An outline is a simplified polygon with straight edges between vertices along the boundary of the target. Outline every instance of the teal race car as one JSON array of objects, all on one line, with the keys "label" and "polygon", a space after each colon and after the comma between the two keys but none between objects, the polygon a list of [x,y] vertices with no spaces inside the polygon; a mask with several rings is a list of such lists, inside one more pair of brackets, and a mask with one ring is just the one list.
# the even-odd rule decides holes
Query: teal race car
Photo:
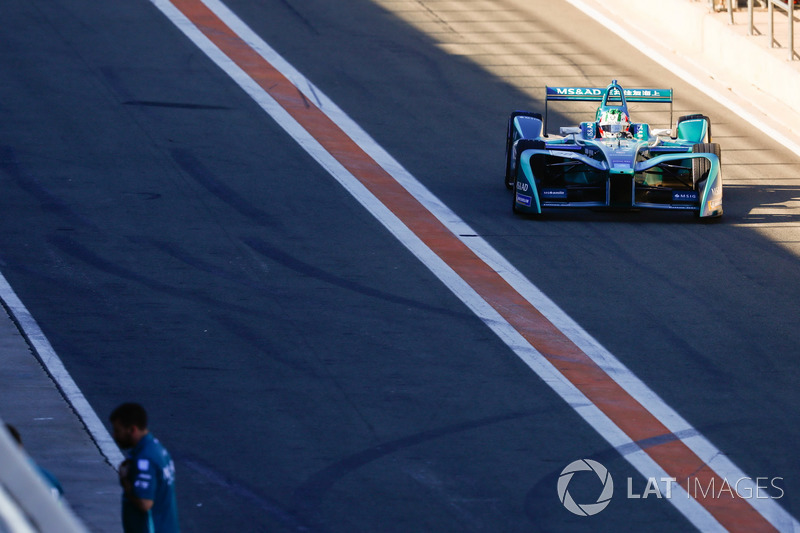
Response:
[{"label": "teal race car", "polygon": [[[672,131],[672,89],[624,89],[614,80],[605,89],[581,87],[546,87],[545,114],[523,111],[514,111],[508,120],[505,183],[513,192],[513,212],[521,214],[537,215],[550,208],[658,209],[692,211],[700,218],[722,217],[722,181],[719,145],[711,142],[711,123],[707,116],[696,114],[680,117]],[[593,121],[581,122],[577,127],[561,127],[558,135],[547,134],[547,105],[548,101],[567,101],[600,102]],[[652,131],[649,124],[630,122],[628,102],[670,103],[670,129]]]}]

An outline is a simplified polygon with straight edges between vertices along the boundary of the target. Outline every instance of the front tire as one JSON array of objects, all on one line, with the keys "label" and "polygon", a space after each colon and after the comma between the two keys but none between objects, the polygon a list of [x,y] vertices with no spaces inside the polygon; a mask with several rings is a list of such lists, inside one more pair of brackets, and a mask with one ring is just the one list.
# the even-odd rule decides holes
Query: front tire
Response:
[{"label": "front tire", "polygon": [[[542,121],[542,116],[540,113],[524,111],[514,111],[510,116],[508,121],[506,141],[506,151],[505,172],[504,181],[507,188],[514,189],[514,170],[513,166],[516,155],[514,152],[514,119],[519,116],[528,117]],[[543,132],[539,131],[536,135],[538,137]]]},{"label": "front tire", "polygon": [[[707,177],[711,167],[710,162],[704,158],[694,158],[692,161],[692,168],[693,186],[694,190],[698,190],[698,184],[705,180]],[[711,153],[717,156],[721,163],[721,149],[718,143],[699,143],[692,146],[692,153]]]}]

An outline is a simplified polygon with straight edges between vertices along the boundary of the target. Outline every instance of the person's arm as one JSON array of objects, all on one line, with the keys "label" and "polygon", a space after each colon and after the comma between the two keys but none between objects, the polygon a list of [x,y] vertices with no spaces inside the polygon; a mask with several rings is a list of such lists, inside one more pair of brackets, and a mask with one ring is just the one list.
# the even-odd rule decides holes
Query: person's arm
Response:
[{"label": "person's arm", "polygon": [[120,484],[123,488],[123,492],[127,500],[136,508],[144,513],[148,512],[153,506],[154,502],[152,499],[142,498],[138,496],[134,490],[134,485],[129,476],[130,462],[131,461],[127,460],[120,465],[119,472],[119,476]]}]

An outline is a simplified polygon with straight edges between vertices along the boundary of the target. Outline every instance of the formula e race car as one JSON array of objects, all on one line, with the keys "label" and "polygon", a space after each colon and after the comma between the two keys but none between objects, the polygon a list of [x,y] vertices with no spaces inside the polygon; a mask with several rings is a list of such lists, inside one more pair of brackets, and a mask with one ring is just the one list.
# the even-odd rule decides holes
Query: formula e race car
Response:
[{"label": "formula e race car", "polygon": [[[545,118],[540,113],[514,111],[508,119],[505,184],[513,193],[513,212],[525,214],[540,214],[547,208],[663,209],[693,211],[700,217],[720,217],[722,213],[722,183],[719,145],[711,142],[711,126],[709,117],[698,114],[680,117],[672,136],[672,89],[623,89],[614,79],[606,89],[578,87],[546,87]],[[575,127],[561,127],[559,136],[547,134],[547,101],[600,101],[594,120]],[[670,129],[652,131],[649,124],[630,122],[628,102],[661,102],[670,104]]]}]

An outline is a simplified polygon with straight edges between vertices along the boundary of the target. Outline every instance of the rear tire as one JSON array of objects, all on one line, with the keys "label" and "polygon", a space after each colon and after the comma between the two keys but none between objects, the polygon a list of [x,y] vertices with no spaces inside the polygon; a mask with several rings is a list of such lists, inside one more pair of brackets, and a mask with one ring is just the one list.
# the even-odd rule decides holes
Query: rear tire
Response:
[{"label": "rear tire", "polygon": [[677,121],[676,126],[676,133],[677,131],[677,126],[682,122],[688,120],[704,119],[707,123],[707,130],[705,138],[703,139],[705,143],[710,143],[712,138],[711,135],[711,122],[710,118],[702,114],[692,114],[690,115],[681,116]]}]

